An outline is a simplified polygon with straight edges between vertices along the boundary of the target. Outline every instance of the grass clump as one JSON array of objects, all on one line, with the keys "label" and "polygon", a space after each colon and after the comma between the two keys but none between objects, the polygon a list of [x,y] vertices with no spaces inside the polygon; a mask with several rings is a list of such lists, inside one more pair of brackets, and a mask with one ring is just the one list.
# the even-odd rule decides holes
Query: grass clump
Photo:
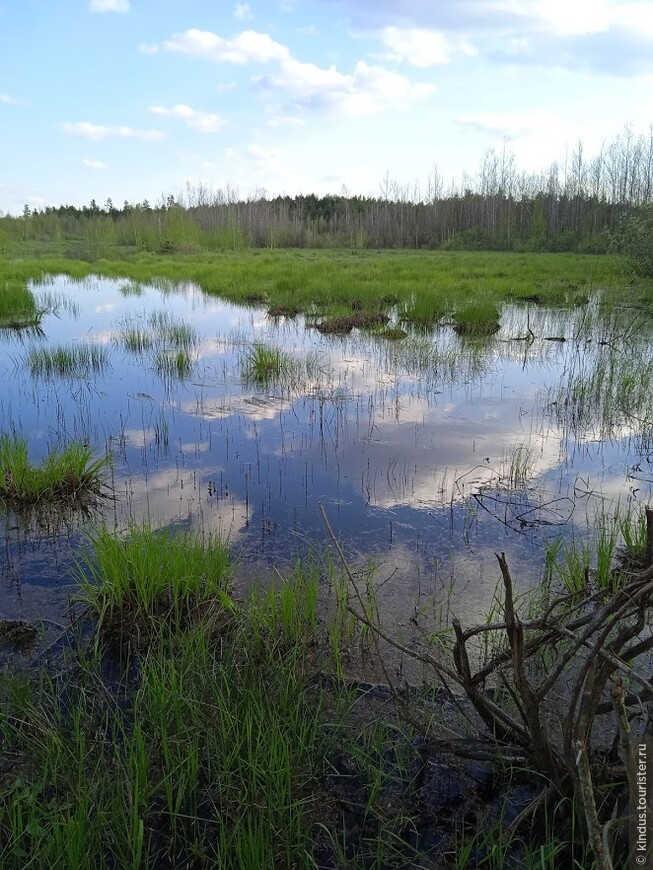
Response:
[{"label": "grass clump", "polygon": [[14,506],[27,506],[41,503],[76,502],[99,497],[102,493],[104,485],[104,472],[109,461],[107,455],[94,459],[91,448],[79,442],[73,442],[60,451],[51,450],[43,463],[38,466],[31,464],[28,455],[27,440],[7,433],[0,435],[0,502]]},{"label": "grass clump", "polygon": [[127,352],[136,354],[140,354],[150,350],[154,344],[154,339],[151,333],[144,329],[138,324],[127,318],[121,325],[118,335],[119,341]]},{"label": "grass clump", "polygon": [[296,366],[294,358],[280,349],[259,343],[255,343],[248,350],[243,360],[241,367],[243,379],[246,383],[258,386],[267,386],[272,382],[289,376]]},{"label": "grass clump", "polygon": [[181,381],[187,379],[192,374],[194,363],[193,358],[189,352],[183,348],[175,350],[162,350],[157,353],[155,360],[155,369],[158,375],[167,381],[173,380],[177,380]]},{"label": "grass clump", "polygon": [[80,579],[86,601],[110,628],[134,628],[166,616],[185,615],[214,599],[225,605],[230,605],[227,593],[229,578],[229,560],[227,548],[217,540],[203,540],[199,535],[189,532],[173,534],[166,530],[156,532],[148,525],[132,526],[125,538],[118,537],[101,528],[92,539],[93,551],[80,565]]},{"label": "grass clump", "polygon": [[6,278],[0,285],[0,328],[13,329],[19,329],[39,326],[43,312],[38,309],[33,295],[22,280],[18,279]]},{"label": "grass clump", "polygon": [[43,347],[34,347],[27,353],[26,364],[33,376],[49,378],[54,377],[87,378],[100,373],[106,369],[109,364],[109,355],[107,349],[101,345],[80,344],[71,346],[60,346],[51,348]]},{"label": "grass clump", "polygon": [[457,309],[454,314],[454,330],[459,336],[480,337],[494,335],[500,328],[500,314],[498,308],[493,302],[479,301],[467,304]]},{"label": "grass clump", "polygon": [[197,331],[186,323],[178,322],[167,312],[162,312],[154,312],[149,318],[149,323],[155,334],[155,340],[167,348],[171,349],[191,351],[199,342]]}]

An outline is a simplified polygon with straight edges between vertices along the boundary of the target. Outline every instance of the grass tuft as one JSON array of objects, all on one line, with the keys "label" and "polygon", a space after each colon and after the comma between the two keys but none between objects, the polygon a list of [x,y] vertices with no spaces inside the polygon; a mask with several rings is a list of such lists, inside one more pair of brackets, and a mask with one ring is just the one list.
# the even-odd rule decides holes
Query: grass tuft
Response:
[{"label": "grass tuft", "polygon": [[88,378],[105,370],[109,364],[109,355],[107,349],[101,345],[78,344],[70,347],[62,346],[50,348],[44,347],[31,348],[26,357],[26,363],[32,375],[47,378],[55,377]]},{"label": "grass tuft", "polygon": [[61,451],[51,450],[43,464],[36,466],[29,462],[27,440],[5,433],[0,438],[0,501],[17,506],[27,506],[41,503],[76,502],[99,497],[102,493],[104,485],[104,472],[110,460],[107,456],[94,459],[91,448],[79,442],[73,442]]},{"label": "grass tuft", "polygon": [[500,329],[500,313],[494,302],[481,301],[470,303],[457,309],[454,315],[454,329],[458,335],[472,337],[480,337],[491,336]]},{"label": "grass tuft", "polygon": [[147,525],[130,527],[128,537],[120,538],[101,528],[92,539],[93,553],[80,564],[80,579],[85,598],[92,610],[108,621],[108,627],[133,628],[171,614],[184,615],[214,599],[224,606],[231,606],[227,592],[229,580],[229,560],[227,548],[219,541],[211,539],[204,540],[197,534],[188,532],[173,534],[165,530],[157,532]]}]

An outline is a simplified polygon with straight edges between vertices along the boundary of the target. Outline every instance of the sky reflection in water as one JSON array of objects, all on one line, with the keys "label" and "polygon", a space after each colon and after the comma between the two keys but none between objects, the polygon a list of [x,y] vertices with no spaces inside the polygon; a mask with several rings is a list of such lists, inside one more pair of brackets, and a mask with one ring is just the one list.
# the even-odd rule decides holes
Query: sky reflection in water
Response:
[{"label": "sky reflection in water", "polygon": [[[346,337],[328,337],[306,327],[303,319],[272,321],[261,308],[240,308],[206,296],[192,285],[158,288],[96,278],[79,284],[59,277],[34,292],[47,295],[56,312],[43,320],[43,335],[0,336],[0,409],[4,430],[14,428],[28,438],[34,460],[73,437],[87,440],[98,452],[111,451],[116,501],[104,509],[104,521],[121,532],[131,521],[196,527],[228,537],[244,571],[282,564],[329,544],[318,506],[321,502],[353,562],[370,557],[381,566],[376,576],[382,605],[394,613],[410,612],[427,594],[446,594],[454,577],[451,608],[470,623],[491,605],[498,574],[493,552],[505,550],[517,581],[526,586],[541,580],[544,543],[553,536],[591,535],[597,513],[646,503],[650,495],[650,462],[644,422],[610,418],[610,427],[571,421],[563,399],[573,370],[594,371],[618,351],[598,341],[619,335],[618,324],[603,321],[595,305],[569,312],[505,306],[501,331],[489,341],[460,340],[449,327],[396,342],[355,332]],[[5,517],[5,545],[2,552],[3,617],[35,617],[62,611],[70,580],[66,573],[85,526],[73,519],[61,530],[23,526],[10,514]],[[151,331],[151,312],[165,312],[195,329],[200,340],[190,349],[191,372],[181,379],[156,368],[156,347],[139,354],[126,350],[119,336],[127,324]],[[33,377],[24,361],[30,347],[79,343],[105,343],[111,356],[109,369],[89,380]],[[279,346],[299,359],[314,355],[306,377],[258,388],[243,382],[242,362],[252,341]],[[630,344],[619,353],[648,353],[648,341],[637,350]],[[529,327],[536,340],[523,341]]]}]

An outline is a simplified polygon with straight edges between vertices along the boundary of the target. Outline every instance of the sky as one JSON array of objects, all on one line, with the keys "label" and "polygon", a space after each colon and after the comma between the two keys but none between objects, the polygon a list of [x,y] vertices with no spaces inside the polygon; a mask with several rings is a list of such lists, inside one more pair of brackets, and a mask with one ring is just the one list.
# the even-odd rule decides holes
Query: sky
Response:
[{"label": "sky", "polygon": [[171,195],[223,190],[236,197],[302,193],[380,195],[390,179],[396,190],[424,192],[430,175],[448,184],[477,174],[487,149],[514,154],[519,170],[535,172],[570,158],[580,139],[588,158],[626,129],[646,133],[653,122],[653,0],[267,0],[0,0],[0,212],[13,214],[50,205],[148,201],[153,205]]}]

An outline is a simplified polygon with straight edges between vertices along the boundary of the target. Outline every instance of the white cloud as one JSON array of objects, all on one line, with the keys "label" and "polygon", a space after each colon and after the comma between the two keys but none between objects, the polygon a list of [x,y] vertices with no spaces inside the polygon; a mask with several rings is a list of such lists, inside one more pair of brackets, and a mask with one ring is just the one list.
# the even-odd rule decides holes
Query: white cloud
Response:
[{"label": "white cloud", "polygon": [[326,69],[290,58],[282,62],[279,74],[255,79],[254,86],[267,95],[277,92],[290,111],[304,108],[330,111],[350,117],[374,114],[389,108],[404,109],[413,103],[429,96],[436,90],[434,85],[423,83],[412,83],[407,77],[379,66],[358,61],[352,74],[340,73],[333,65]]},{"label": "white cloud", "polygon": [[128,13],[130,9],[130,5],[129,0],[90,0],[89,5],[89,11],[96,13],[112,12],[123,13]]},{"label": "white cloud", "polygon": [[563,153],[565,148],[572,139],[575,131],[553,113],[542,111],[534,111],[514,114],[483,112],[460,115],[454,120],[457,125],[492,137],[491,146],[499,148],[508,140],[520,166],[527,170],[536,171],[550,162],[552,153]]},{"label": "white cloud", "polygon": [[255,17],[252,11],[249,3],[237,3],[233,13],[233,16],[236,20],[243,21],[251,20]]},{"label": "white cloud", "polygon": [[258,169],[268,175],[277,176],[285,176],[287,173],[287,168],[283,162],[284,155],[281,152],[268,149],[255,144],[251,144],[246,149],[246,154]]},{"label": "white cloud", "polygon": [[225,39],[212,32],[195,29],[189,29],[183,33],[174,35],[163,43],[164,50],[212,60],[237,64],[256,63],[265,63],[275,60],[280,61],[290,57],[289,50],[266,34],[250,31],[244,31],[231,40]]},{"label": "white cloud", "polygon": [[268,120],[268,127],[281,127],[285,126],[292,127],[304,127],[306,122],[301,118],[289,115],[275,115]]},{"label": "white cloud", "polygon": [[439,64],[448,63],[450,59],[450,43],[446,36],[437,30],[422,28],[401,28],[394,26],[387,26],[381,30],[379,36],[384,45],[389,51],[388,59],[424,68]]},{"label": "white cloud", "polygon": [[154,55],[158,54],[160,49],[158,45],[153,43],[141,43],[138,47],[138,51],[144,54]]},{"label": "white cloud", "polygon": [[112,126],[98,125],[87,122],[66,122],[60,126],[65,132],[95,141],[100,141],[109,138],[132,138],[149,141],[156,141],[166,138],[166,133],[156,130],[140,130],[124,126]]},{"label": "white cloud", "polygon": [[227,120],[217,114],[195,109],[185,104],[178,104],[170,108],[162,106],[156,106],[150,107],[150,112],[155,115],[171,117],[177,118],[184,121],[188,127],[203,133],[214,133],[218,131],[228,124]]},{"label": "white cloud", "polygon": [[9,94],[5,92],[0,92],[0,103],[8,105],[19,105],[21,101],[16,99]]},{"label": "white cloud", "polygon": [[550,114],[545,112],[528,112],[512,114],[508,113],[479,112],[460,115],[454,120],[456,124],[481,132],[495,134],[510,139],[525,135],[545,133],[558,125],[558,120]]},{"label": "white cloud", "polygon": [[[351,74],[340,73],[334,65],[324,68],[312,63],[304,63],[294,58],[288,48],[266,34],[246,30],[229,41],[211,32],[192,29],[175,35],[163,43],[164,50],[212,60],[238,64],[276,62],[279,72],[266,76],[252,78],[252,84],[261,95],[269,99],[278,98],[279,104],[269,106],[273,118],[295,117],[298,109],[317,109],[353,117],[377,113],[386,109],[405,109],[415,102],[430,96],[435,90],[435,86],[427,83],[413,83],[405,76],[380,66],[359,61]],[[425,53],[417,58],[424,63]]]},{"label": "white cloud", "polygon": [[107,164],[101,161],[85,158],[82,159],[82,164],[86,167],[93,170],[102,170],[107,168]]}]

